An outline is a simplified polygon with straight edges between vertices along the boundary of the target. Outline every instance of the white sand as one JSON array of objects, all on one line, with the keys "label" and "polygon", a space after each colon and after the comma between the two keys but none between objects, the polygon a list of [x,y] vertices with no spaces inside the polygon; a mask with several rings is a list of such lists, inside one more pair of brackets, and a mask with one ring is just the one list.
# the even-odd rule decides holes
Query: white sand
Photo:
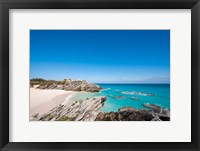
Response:
[{"label": "white sand", "polygon": [[77,92],[72,91],[56,90],[43,90],[32,88],[30,88],[30,116],[31,116],[37,113],[42,114],[44,114],[49,111],[53,108],[61,104],[66,104],[69,100],[69,99],[73,97]]}]

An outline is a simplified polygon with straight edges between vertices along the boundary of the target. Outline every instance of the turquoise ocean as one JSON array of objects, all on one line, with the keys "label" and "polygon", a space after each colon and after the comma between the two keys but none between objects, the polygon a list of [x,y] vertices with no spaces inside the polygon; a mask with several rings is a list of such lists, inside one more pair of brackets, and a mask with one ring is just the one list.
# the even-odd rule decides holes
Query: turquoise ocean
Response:
[{"label": "turquoise ocean", "polygon": [[107,100],[105,101],[104,105],[101,109],[102,112],[105,112],[118,111],[118,109],[123,107],[130,106],[138,109],[145,108],[143,105],[145,103],[155,104],[161,106],[161,107],[170,109],[170,84],[97,84],[99,85],[104,89],[97,93],[86,92],[80,93],[73,97],[72,99],[77,99],[75,100],[90,98],[96,96],[106,96]]}]

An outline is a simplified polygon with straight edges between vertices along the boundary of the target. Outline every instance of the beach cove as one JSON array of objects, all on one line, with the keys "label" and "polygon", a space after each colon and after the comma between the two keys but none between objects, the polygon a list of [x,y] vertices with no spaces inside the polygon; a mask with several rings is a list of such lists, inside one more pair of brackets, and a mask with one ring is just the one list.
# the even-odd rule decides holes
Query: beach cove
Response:
[{"label": "beach cove", "polygon": [[33,121],[99,121],[121,121],[125,120],[130,121],[144,121],[148,120],[153,121],[165,121],[170,119],[170,84],[95,84],[89,83],[84,80],[79,80],[65,79],[62,81],[44,80],[42,81],[37,79],[31,81],[30,96],[30,119]]}]

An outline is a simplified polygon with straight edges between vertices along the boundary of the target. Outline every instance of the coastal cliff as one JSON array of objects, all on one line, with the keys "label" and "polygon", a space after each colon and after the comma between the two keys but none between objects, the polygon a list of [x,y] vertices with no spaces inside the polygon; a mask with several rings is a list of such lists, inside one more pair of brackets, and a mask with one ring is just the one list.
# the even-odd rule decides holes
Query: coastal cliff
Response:
[{"label": "coastal cliff", "polygon": [[35,78],[37,79],[31,79],[30,81],[30,85],[31,87],[38,86],[35,88],[42,89],[57,89],[69,91],[79,91],[94,92],[98,92],[102,89],[101,87],[97,85],[92,83],[88,83],[87,81],[83,80],[79,80],[65,79],[62,81],[49,80],[45,80],[40,78]]}]

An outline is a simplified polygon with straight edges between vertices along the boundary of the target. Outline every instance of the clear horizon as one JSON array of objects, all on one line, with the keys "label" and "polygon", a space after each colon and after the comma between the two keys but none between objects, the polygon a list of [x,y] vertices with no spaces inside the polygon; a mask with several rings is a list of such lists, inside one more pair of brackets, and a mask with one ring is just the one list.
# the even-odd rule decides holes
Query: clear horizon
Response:
[{"label": "clear horizon", "polygon": [[[144,84],[145,86],[146,84],[170,84],[170,83],[96,83],[95,81],[94,84]],[[54,79],[44,79],[43,77],[42,79],[44,79],[44,80],[54,80]],[[84,80],[84,79],[72,79],[72,80]],[[64,80],[63,78],[62,80],[57,80],[57,81],[61,81]],[[87,81],[87,82],[90,82],[90,81]],[[31,80],[32,78],[30,79]],[[39,77],[39,78],[41,78]],[[37,77],[36,77],[37,78]],[[56,80],[55,81],[56,81]]]},{"label": "clear horizon", "polygon": [[49,80],[62,80],[66,78],[76,79],[75,80],[81,79],[92,83],[105,84],[148,84],[170,84],[170,30],[30,30],[30,78],[41,78]]}]

